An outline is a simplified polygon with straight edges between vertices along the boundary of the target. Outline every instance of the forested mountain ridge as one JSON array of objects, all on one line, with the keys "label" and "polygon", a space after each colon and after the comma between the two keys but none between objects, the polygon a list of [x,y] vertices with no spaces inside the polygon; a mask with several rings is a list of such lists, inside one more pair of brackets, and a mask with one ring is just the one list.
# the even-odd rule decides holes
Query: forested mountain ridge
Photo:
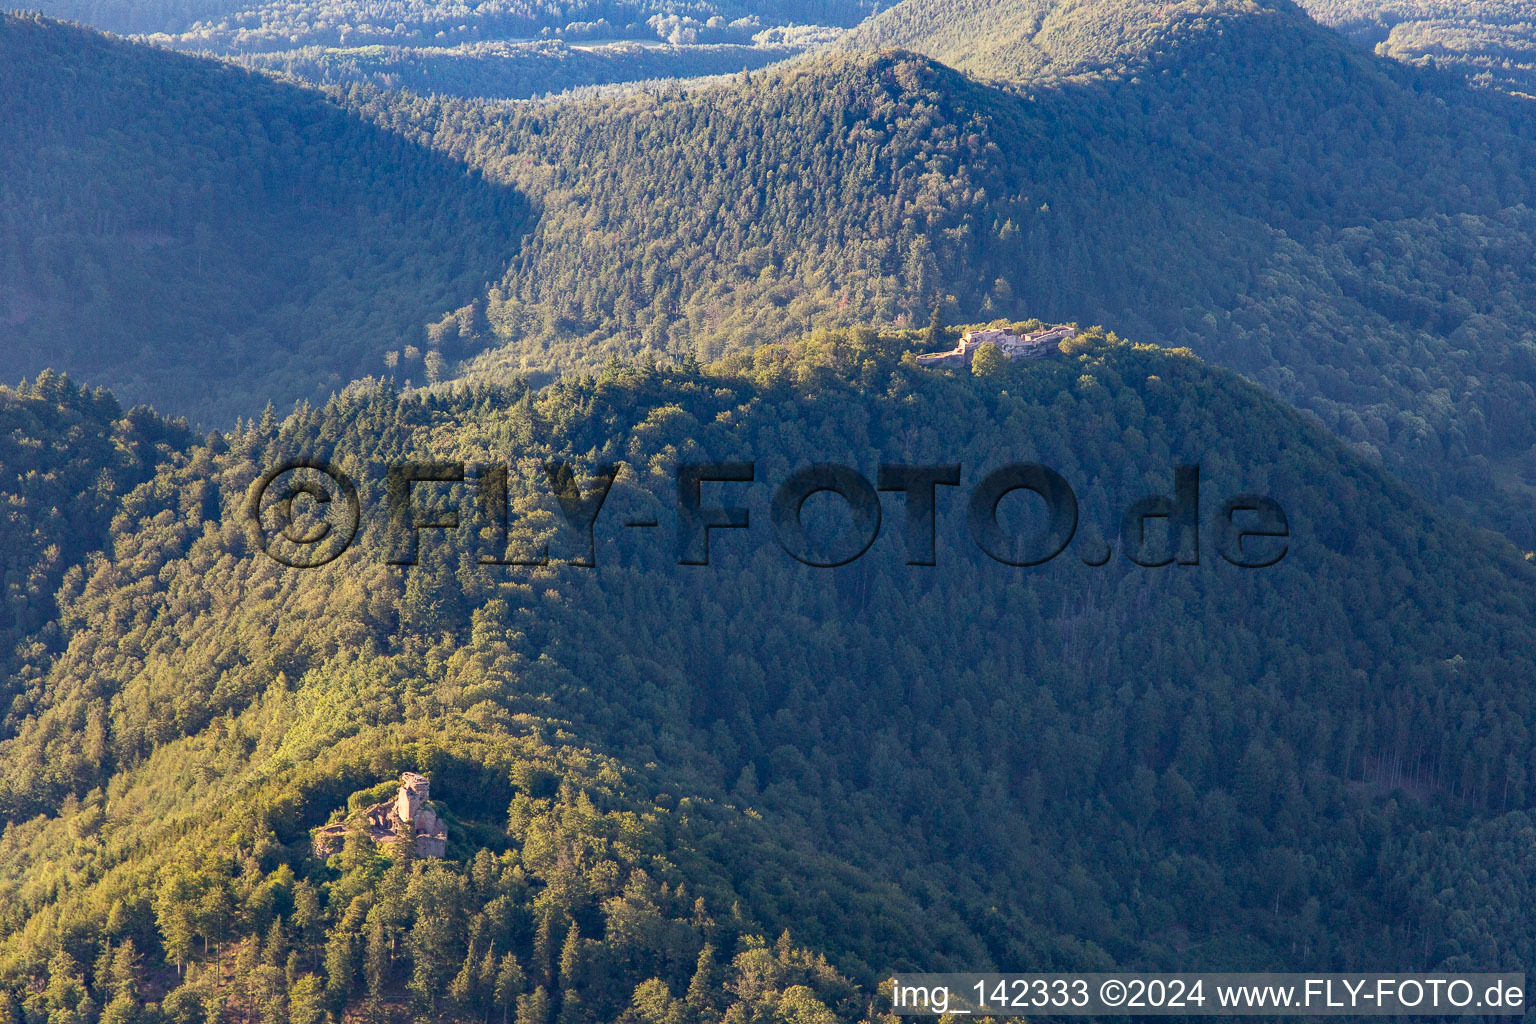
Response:
[{"label": "forested mountain ridge", "polygon": [[[1505,96],[1474,92],[1362,53],[1288,4],[1169,5],[1172,29],[1131,64],[1094,58],[1105,70],[1052,83],[981,85],[935,62],[896,53],[827,55],[716,88],[499,110],[450,100],[363,99],[364,114],[469,161],[538,198],[543,217],[488,300],[487,343],[502,349],[469,365],[470,375],[597,366],[610,354],[694,352],[702,358],[824,324],[921,322],[936,303],[958,318],[1030,309],[1050,318],[1099,320],[1166,344],[1182,344],[1252,376],[1459,508],[1530,543],[1536,536],[1520,458],[1533,440],[1532,354],[1536,354],[1532,122]],[[1099,17],[1117,6],[1073,5]]]},{"label": "forested mountain ridge", "polygon": [[1301,0],[1303,6],[1321,22],[1336,28],[1356,42],[1392,58],[1455,71],[1477,84],[1536,96],[1536,4],[1528,0],[1480,0],[1475,4],[1458,0]]},{"label": "forested mountain ridge", "polygon": [[798,46],[773,47],[732,44],[671,46],[646,46],[630,43],[583,47],[543,42],[518,44],[496,43],[461,44],[455,47],[421,47],[375,46],[348,48],[314,47],[244,56],[240,62],[260,70],[291,75],[322,85],[366,84],[418,93],[501,99],[529,98],[613,84],[733,74],[788,59],[801,51]]},{"label": "forested mountain ridge", "polygon": [[[1154,66],[1171,51],[1229,23],[1295,8],[1288,0],[1180,0],[1171,4],[1146,0],[901,0],[849,32],[844,44],[854,50],[897,48],[924,54],[980,78],[1037,84],[1056,79],[1106,75],[1127,77]],[[1286,32],[1291,26],[1272,21],[1274,29]]]},{"label": "forested mountain ridge", "polygon": [[[499,104],[358,89],[313,90],[25,16],[1,21],[0,230],[1,372],[65,364],[0,397],[0,946],[0,1024],[517,1020],[518,1024],[825,1024],[878,1018],[881,974],[897,969],[1520,970],[1536,940],[1536,564],[1461,514],[1536,539],[1536,129],[1522,100],[1359,52],[1282,1],[907,0],[870,26],[930,55],[864,46],[702,87],[656,85],[594,100]],[[961,464],[961,484],[939,488],[933,565],[917,564],[903,498],[888,493],[868,552],[836,570],[801,566],[784,551],[768,498],[794,468],[830,460],[877,480],[881,464]],[[262,552],[248,514],[254,481],[293,459],[326,460],[358,481],[365,520],[356,545],[324,568],[287,569]],[[1024,460],[1062,472],[1080,503],[1072,544],[1046,566],[1006,566],[979,551],[967,504],[985,473]],[[911,356],[955,342],[946,322],[1023,315],[1125,327],[1155,348],[1091,327],[1039,362],[981,357],[968,372],[922,369]],[[355,836],[322,860],[313,831],[389,796],[401,771],[425,772],[449,841],[440,861]],[[1200,466],[1200,564],[1133,564],[1122,510]],[[418,487],[418,510],[459,508],[463,526],[422,532],[419,565],[391,565],[384,467],[404,461],[468,463],[473,484]],[[753,481],[705,484],[703,500],[750,507],[750,528],[707,533],[710,565],[681,565],[673,530],[682,462],[751,461]],[[1230,565],[1217,510],[1238,493],[1270,495],[1286,512],[1285,556],[1262,570]],[[552,459],[572,465],[584,493],[601,464],[619,465],[589,552],[550,480]],[[223,428],[202,434],[78,383],[107,381]],[[805,506],[814,533],[846,521],[824,494]],[[1038,524],[1018,494],[998,511],[1005,532]],[[496,465],[508,467],[509,494],[476,508]],[[318,400],[228,424],[267,398]]]},{"label": "forested mountain ridge", "polygon": [[316,91],[282,83],[226,64],[132,44],[36,17],[3,15],[0,23],[0,244],[0,318],[4,371],[14,380],[52,365],[211,425],[258,413],[266,401],[325,396],[379,365],[383,351],[422,341],[422,325],[442,312],[468,303],[502,267],[528,217],[525,201],[461,165],[358,120]]},{"label": "forested mountain ridge", "polygon": [[112,394],[78,387],[66,377],[45,370],[23,396],[8,390],[0,391],[0,528],[0,669],[6,681],[3,700],[28,683],[26,676],[15,676],[25,640],[38,645],[32,653],[62,648],[68,640],[56,627],[54,594],[67,571],[107,544],[110,524],[125,494],[149,480],[171,453],[191,446],[194,436],[180,423],[167,422],[141,406],[125,415]]},{"label": "forested mountain ridge", "polygon": [[[1189,357],[1086,332],[1058,358],[957,373],[919,369],[906,356],[934,338],[851,329],[730,356],[711,369],[618,364],[532,392],[521,385],[402,396],[377,383],[167,457],[120,506],[107,553],[69,574],[58,594],[70,649],[34,652],[36,684],[15,697],[0,750],[0,985],[8,1014],[155,1002],[172,1020],[198,1020],[219,1005],[311,1022],[370,999],[440,1020],[513,1012],[529,1021],[851,1020],[869,1014],[876,973],[898,967],[1423,968],[1510,969],[1532,942],[1530,814],[1536,571],[1502,540],[1442,517],[1377,467],[1250,384]],[[286,570],[255,550],[241,509],[258,474],[296,456],[335,460],[378,502],[383,464],[409,458],[510,464],[512,547],[552,546],[548,568],[477,566],[474,528],[424,542],[416,568],[389,567],[374,528],[330,567]],[[877,544],[854,564],[823,572],[792,563],[767,532],[766,495],[793,467],[825,459],[872,474],[878,462],[962,462],[963,487],[940,495],[935,567],[910,566],[895,502]],[[1290,523],[1289,553],[1269,570],[1229,566],[1205,533],[1200,565],[1144,569],[1126,562],[1117,513],[1140,494],[1170,491],[1173,465],[1198,461],[1205,510],[1244,490],[1280,500]],[[1082,503],[1081,541],[1046,567],[1011,569],[979,554],[964,528],[966,496],[987,469],[1027,458],[1063,472]],[[326,865],[311,858],[307,830],[372,799],[402,768],[427,772],[453,844],[446,862],[410,864],[355,841]],[[616,525],[630,512],[671,509],[680,460],[753,459],[758,484],[713,486],[753,507],[750,530],[715,532],[709,567],[677,565],[670,537],[643,537]],[[576,569],[540,464],[622,462],[596,537],[597,570]],[[1102,569],[1083,564],[1107,540],[1115,557]]]},{"label": "forested mountain ridge", "polygon": [[[1183,344],[1253,377],[1460,510],[1536,545],[1528,446],[1536,439],[1532,125],[1506,96],[1475,91],[1360,53],[1289,5],[1230,2],[1195,5],[1059,5],[1048,16],[1067,51],[1104,69],[1051,84],[984,86],[930,61],[896,54],[835,54],[710,88],[511,107],[356,90],[328,94],[385,132],[366,143],[391,150],[366,162],[380,211],[366,227],[334,206],[334,249],[316,257],[315,218],[277,198],[271,219],[232,217],[248,200],[210,198],[201,244],[188,214],[166,215],[178,227],[92,225],[51,174],[12,175],[6,206],[22,275],[8,302],[24,345],[7,362],[14,374],[36,370],[43,350],[64,366],[201,416],[333,389],[368,371],[415,380],[598,367],[612,353],[700,356],[788,337],[816,325],[919,322],[939,303],[953,319],[1018,313],[1105,322],[1164,344]],[[126,199],[161,173],[105,136],[62,149],[114,168]],[[84,39],[83,52],[116,54],[120,71],[181,59]],[[206,130],[226,149],[245,132],[211,93]],[[173,352],[184,372],[159,384],[124,358]],[[291,93],[201,65],[167,64],[251,88]],[[217,397],[201,379],[244,381],[254,373],[266,382]],[[63,59],[23,46],[10,67],[45,64]],[[409,170],[429,146],[450,157],[440,168]],[[404,175],[450,176],[425,190],[387,175]],[[77,29],[32,29],[40,38],[73,39]],[[185,178],[209,173],[196,162],[165,172]],[[138,121],[130,138],[154,139],[153,121]],[[325,99],[300,91],[296,102],[329,111]],[[464,176],[464,163],[487,173],[495,187]],[[27,236],[59,228],[52,249]],[[502,275],[476,304],[474,283]],[[113,110],[144,106],[132,91]],[[20,249],[57,256],[21,261]]]},{"label": "forested mountain ridge", "polygon": [[312,45],[351,46],[370,44],[415,45],[451,45],[463,42],[564,38],[572,40],[647,39],[678,43],[744,42],[763,27],[814,24],[850,28],[874,10],[874,0],[782,0],[770,5],[734,0],[485,0],[471,5],[441,0],[430,2],[358,2],[354,0],[310,0],[304,3],[285,3],[274,0],[40,0],[40,10],[48,16],[80,21],[106,31],[146,35],[168,45],[223,52],[260,52]]}]

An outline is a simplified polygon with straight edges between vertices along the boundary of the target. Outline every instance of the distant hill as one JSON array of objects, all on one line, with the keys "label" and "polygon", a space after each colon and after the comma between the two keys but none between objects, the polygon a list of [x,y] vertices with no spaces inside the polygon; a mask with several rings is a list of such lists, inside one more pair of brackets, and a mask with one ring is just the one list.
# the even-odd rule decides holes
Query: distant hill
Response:
[{"label": "distant hill", "polygon": [[323,397],[378,365],[384,351],[424,342],[423,323],[468,302],[501,270],[527,216],[521,198],[441,154],[358,120],[325,96],[227,65],[112,39],[85,30],[30,17],[0,17],[0,139],[0,328],[5,334],[0,372],[13,381],[51,365],[116,389],[128,402],[150,400],[212,426],[258,412],[266,402]]},{"label": "distant hill", "polygon": [[[1126,77],[1170,58],[1172,49],[1195,42],[1225,22],[1295,11],[1286,0],[946,0],[902,0],[848,33],[846,46],[858,50],[897,48],[921,53],[980,78],[1036,82],[1102,73]],[[1278,32],[1292,32],[1296,26],[1286,21],[1271,21],[1270,26]]]},{"label": "distant hill", "polygon": [[1460,73],[1476,84],[1536,97],[1536,3],[1531,0],[1480,0],[1474,4],[1456,0],[1301,0],[1303,6],[1321,22],[1339,29],[1356,42],[1388,57]]},{"label": "distant hill", "polygon": [[[922,333],[847,330],[731,356],[711,369],[615,364],[597,378],[405,398],[379,385],[170,454],[116,508],[105,557],[71,568],[57,593],[66,633],[27,646],[0,754],[0,1007],[157,1002],[184,1020],[231,999],[312,1020],[316,1011],[407,1006],[435,1020],[483,1020],[543,991],[545,1013],[602,1022],[712,1019],[865,1020],[880,1008],[873,985],[891,968],[1317,969],[1389,963],[1413,971],[1511,968],[1536,939],[1531,900],[1536,571],[1503,541],[1439,514],[1376,466],[1258,389],[1192,358],[1087,332],[1056,358],[962,374],[915,367]],[[388,566],[376,516],[342,559],[320,570],[284,569],[254,549],[241,510],[257,475],[293,457],[332,458],[350,469],[376,512],[384,464],[406,456],[511,465],[511,541],[522,552],[548,541],[555,563],[541,570],[478,565],[472,530],[424,539],[417,568]],[[935,566],[910,566],[902,499],[888,494],[882,533],[862,559],[835,571],[796,565],[775,542],[765,504],[793,467],[830,460],[872,475],[880,462],[962,462],[962,486],[939,488]],[[1013,460],[1039,460],[1065,475],[1081,503],[1080,536],[1049,566],[1015,569],[982,556],[965,526],[967,502],[984,473]],[[359,839],[324,863],[311,856],[310,830],[383,798],[402,770],[425,772],[450,842],[446,860],[415,864]],[[1169,493],[1180,462],[1201,464],[1201,564],[1142,568],[1126,560],[1118,513],[1143,494]],[[713,531],[709,567],[674,565],[675,466],[690,459],[754,459],[757,484],[709,484],[705,499],[751,507],[750,529]],[[1239,569],[1221,557],[1212,520],[1224,498],[1254,489],[1282,503],[1291,533],[1287,555],[1271,569]],[[624,464],[595,532],[597,570],[562,564],[583,546],[559,521],[539,460]],[[41,394],[0,391],[0,412],[49,449],[78,399],[50,385]],[[618,523],[654,511],[660,531],[624,530]],[[1029,528],[1023,505],[1002,511],[1008,529]]]},{"label": "distant hill", "polygon": [[[924,322],[936,304],[948,318],[1039,313],[1106,324],[1194,350],[1251,376],[1454,507],[1536,546],[1536,313],[1536,140],[1522,101],[1364,54],[1287,3],[1056,4],[1031,28],[1012,7],[969,6],[973,25],[989,10],[1040,52],[1038,76],[978,82],[930,60],[893,53],[836,53],[707,88],[659,87],[631,95],[513,107],[351,89],[340,112],[323,96],[212,65],[30,23],[14,22],[17,135],[5,198],[13,264],[25,268],[5,301],[24,343],[6,372],[34,373],[44,359],[217,423],[273,397],[321,396],[364,373],[422,381],[457,375],[483,380],[601,366],[612,354],[713,357],[829,324]],[[141,61],[210,96],[189,128],[171,129],[134,82]],[[314,114],[307,138],[349,140],[330,156],[285,148],[287,103]],[[78,133],[43,102],[51,74],[99,129]],[[908,0],[860,30],[902,25],[906,46],[930,7]],[[158,180],[199,180],[200,206],[164,212]],[[289,191],[221,178],[254,154]],[[45,174],[34,158],[45,140],[81,163]],[[111,167],[88,207],[70,200],[89,168]],[[367,221],[331,161],[367,181]],[[1002,34],[965,45],[976,60],[1009,41]],[[166,148],[155,140],[190,134],[207,145]],[[248,144],[251,124],[269,124],[266,145]],[[268,121],[241,116],[243,102],[268,111]]]},{"label": "distant hill", "polygon": [[[925,321],[935,303],[951,318],[1035,310],[1051,317],[1109,323],[1168,344],[1183,344],[1252,376],[1439,495],[1536,544],[1526,453],[1536,438],[1536,271],[1533,262],[1536,130],[1519,101],[1365,55],[1288,4],[1119,5],[1058,4],[1043,21],[1054,48],[1037,62],[1045,77],[978,83],[931,61],[891,52],[830,55],[718,88],[497,111],[449,101],[370,99],[360,107],[382,124],[406,123],[540,200],[542,219],[487,300],[490,353],[467,367],[473,375],[595,367],[613,353],[712,356],[826,323]],[[853,39],[931,8],[908,0],[854,35]],[[1008,4],[996,16],[1018,29]]]},{"label": "distant hill", "polygon": [[[1282,11],[1292,6],[1285,0],[902,0],[857,27],[847,37],[848,45],[862,49],[893,47],[920,52],[979,77],[1039,82],[1053,78],[1108,72],[1130,75],[1187,36],[1233,17],[1244,17],[1267,8]],[[1521,0],[1298,0],[1300,6],[1324,25],[1338,29],[1357,44],[1393,59],[1451,71],[1479,85],[1530,94],[1536,62],[1536,2]]]},{"label": "distant hill", "polygon": [[427,46],[465,43],[563,38],[569,41],[647,39],[681,44],[742,43],[764,27],[815,24],[847,28],[857,24],[876,9],[876,0],[782,0],[769,6],[742,0],[486,0],[470,5],[441,0],[379,3],[360,0],[306,0],[300,4],[273,0],[40,0],[40,11],[51,17],[80,21],[106,31],[150,36],[166,45],[223,52],[261,52],[316,45],[355,46],[374,44]]},{"label": "distant hill", "polygon": [[588,87],[662,79],[713,76],[758,69],[800,53],[801,46],[759,46],[735,44],[645,45],[631,42],[575,47],[561,42],[461,44],[455,47],[415,47],[377,46],[346,48],[313,47],[245,56],[240,62],[256,69],[293,75],[310,82],[331,85],[362,83],[419,93],[494,98],[528,98]]}]

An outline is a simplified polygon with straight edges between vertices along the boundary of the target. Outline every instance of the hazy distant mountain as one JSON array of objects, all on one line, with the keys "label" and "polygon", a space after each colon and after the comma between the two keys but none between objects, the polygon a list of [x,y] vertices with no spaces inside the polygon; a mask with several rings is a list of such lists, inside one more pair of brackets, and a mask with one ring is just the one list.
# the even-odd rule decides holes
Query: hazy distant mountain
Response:
[{"label": "hazy distant mountain", "polygon": [[1099,72],[1132,73],[1170,55],[1167,50],[1223,20],[1270,13],[1276,5],[1245,0],[1186,0],[1172,4],[1150,0],[902,0],[850,32],[847,45],[856,49],[897,48],[919,52],[979,77],[1034,81]]},{"label": "hazy distant mountain", "polygon": [[1385,56],[1460,73],[1476,83],[1530,96],[1536,93],[1536,4],[1529,0],[1479,0],[1473,4],[1463,0],[1299,0],[1322,23],[1336,27],[1358,43]]},{"label": "hazy distant mountain", "polygon": [[152,35],[159,41],[177,46],[220,51],[262,52],[309,45],[354,46],[369,44],[416,45],[453,45],[457,43],[558,37],[578,41],[623,38],[658,39],[675,44],[749,42],[754,32],[769,26],[816,24],[847,27],[856,25],[876,8],[875,0],[785,0],[769,5],[730,0],[488,0],[470,5],[440,0],[429,2],[319,0],[291,3],[278,0],[41,0],[39,10],[51,17],[76,20],[106,31]]},{"label": "hazy distant mountain", "polygon": [[355,119],[325,96],[214,61],[188,57],[33,18],[6,16],[0,20],[0,139],[0,321],[7,336],[0,371],[12,381],[50,366],[114,388],[129,402],[151,399],[212,426],[258,412],[267,401],[324,396],[378,367],[384,351],[424,342],[424,322],[465,303],[502,268],[528,215],[518,196],[423,146]]},{"label": "hazy distant mountain", "polygon": [[[1471,90],[1362,53],[1288,4],[1057,4],[1033,27],[1013,5],[966,5],[967,16],[908,0],[854,33],[848,45],[883,39],[1007,77],[983,87],[945,68],[897,54],[830,56],[716,89],[488,112],[452,102],[368,102],[381,124],[400,118],[540,199],[541,221],[487,300],[497,352],[472,365],[480,373],[597,365],[613,353],[716,353],[825,324],[923,319],[937,302],[952,316],[1029,311],[1120,326],[1161,343],[1185,345],[1251,375],[1438,493],[1471,502],[1491,521],[1535,541],[1524,456],[1535,439],[1536,277],[1533,261],[1533,124],[1520,100]],[[955,28],[993,23],[1009,30],[977,37]],[[1033,64],[998,56],[1030,51]]]},{"label": "hazy distant mountain", "polygon": [[[293,75],[310,82],[328,85],[364,84],[419,93],[491,98],[526,98],[616,84],[733,74],[785,60],[803,51],[801,45],[765,46],[733,44],[647,45],[631,42],[578,46],[557,42],[463,44],[452,47],[414,47],[376,46],[340,48],[314,47],[245,56],[240,62],[259,70]],[[829,33],[821,32],[807,37],[816,40]]]},{"label": "hazy distant mountain", "polygon": [[[1524,457],[1536,439],[1532,124],[1520,101],[1418,73],[1357,51],[1288,4],[971,4],[955,11],[907,0],[850,36],[850,47],[883,38],[1004,78],[985,87],[943,67],[900,55],[832,55],[719,87],[505,109],[357,91],[346,102],[384,131],[365,143],[389,152],[367,159],[385,229],[368,228],[367,246],[335,179],[279,145],[250,150],[271,164],[265,180],[322,182],[292,209],[281,192],[219,192],[229,160],[246,152],[248,123],[224,91],[269,97],[326,116],[324,135],[368,132],[321,99],[212,66],[37,27],[100,55],[84,67],[127,90],[111,103],[103,87],[79,101],[101,121],[84,134],[62,125],[45,128],[62,151],[95,168],[109,155],[123,198],[90,223],[57,174],[11,174],[5,205],[12,213],[13,254],[58,231],[55,260],[32,260],[8,302],[21,339],[30,339],[11,372],[30,372],[47,362],[210,417],[215,410],[324,392],[361,373],[391,374],[416,381],[598,366],[614,353],[712,356],[833,323],[923,321],[936,303],[951,317],[1018,313],[1103,322],[1165,344],[1187,345],[1314,411],[1334,432],[1523,542],[1532,540],[1534,467]],[[198,128],[215,139],[166,172],[143,162],[158,129],[146,98],[154,94],[130,83],[138,61],[214,90]],[[155,214],[157,176],[212,175],[196,221],[187,210]],[[82,57],[21,44],[10,66],[18,83],[41,82]],[[183,370],[168,386],[133,368],[169,354]],[[56,116],[31,99],[9,108],[14,119],[36,106],[39,127]],[[494,187],[467,178],[459,160],[488,172]],[[416,146],[434,146],[452,159],[435,166]],[[123,122],[139,151],[106,133]],[[236,377],[233,403],[213,397]],[[515,192],[536,202],[527,220]],[[487,293],[468,283],[501,278]]]}]

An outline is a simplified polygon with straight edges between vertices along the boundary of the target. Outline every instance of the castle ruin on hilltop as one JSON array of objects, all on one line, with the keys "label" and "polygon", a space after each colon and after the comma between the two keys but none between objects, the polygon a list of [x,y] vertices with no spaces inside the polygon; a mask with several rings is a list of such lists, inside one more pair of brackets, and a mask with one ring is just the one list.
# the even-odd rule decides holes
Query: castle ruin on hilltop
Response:
[{"label": "castle ruin on hilltop", "polygon": [[992,343],[1006,358],[1042,358],[1059,353],[1059,342],[1077,335],[1077,327],[1070,325],[1057,325],[1043,330],[1022,334],[1011,327],[966,331],[955,349],[944,352],[920,355],[915,358],[920,365],[946,367],[970,367],[977,349],[984,343]]},{"label": "castle ruin on hilltop", "polygon": [[446,829],[430,801],[430,783],[426,777],[415,772],[406,772],[401,775],[399,789],[392,799],[369,807],[354,818],[324,826],[316,831],[314,839],[314,853],[323,860],[340,848],[348,832],[355,828],[361,830],[379,846],[398,842],[408,825],[414,833],[417,856],[441,858],[446,854]]}]

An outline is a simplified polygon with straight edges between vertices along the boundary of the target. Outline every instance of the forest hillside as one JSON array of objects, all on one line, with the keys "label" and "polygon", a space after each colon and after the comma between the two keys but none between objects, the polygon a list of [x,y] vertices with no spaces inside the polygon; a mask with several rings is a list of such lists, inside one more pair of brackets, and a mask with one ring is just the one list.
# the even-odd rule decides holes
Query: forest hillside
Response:
[{"label": "forest hillside", "polygon": [[[978,361],[974,372],[922,369],[909,359],[934,337],[854,329],[759,348],[708,367],[629,364],[552,384],[404,395],[370,383],[315,408],[165,451],[151,480],[123,494],[102,555],[75,555],[57,590],[59,620],[29,647],[0,742],[0,1005],[14,1013],[153,1003],[173,1020],[200,1020],[223,1004],[314,1021],[345,1005],[407,1008],[438,1020],[540,1012],[570,1020],[858,1019],[870,1014],[876,976],[894,967],[1315,968],[1390,963],[1414,970],[1512,969],[1531,941],[1532,675],[1536,571],[1503,541],[1444,518],[1371,463],[1253,386],[1190,356],[1087,331],[1043,361]],[[508,466],[508,508],[479,519],[467,484],[419,488],[423,521],[455,505],[468,517],[458,532],[423,531],[414,568],[391,565],[386,522],[371,514],[356,544],[324,568],[285,568],[255,547],[244,507],[259,475],[294,458],[326,459],[356,480],[366,510],[383,500],[383,467],[406,458]],[[872,548],[837,570],[797,564],[774,537],[767,498],[795,467],[827,460],[874,478],[879,463],[961,464],[961,485],[939,488],[931,566],[894,493]],[[1054,468],[1076,492],[1081,527],[1060,557],[1031,569],[982,555],[965,526],[968,496],[994,468],[1026,459]],[[356,836],[322,862],[310,831],[393,794],[403,770],[427,775],[448,856],[422,861]],[[708,565],[678,565],[672,534],[680,463],[751,460],[755,483],[706,484],[705,501],[748,506],[748,529],[711,531]],[[1194,555],[1192,534],[1154,530],[1133,549],[1119,514],[1143,494],[1173,494],[1175,466],[1199,464],[1199,564],[1135,565]],[[1238,568],[1218,522],[1226,498],[1267,494],[1284,509],[1283,558],[1267,568]],[[542,463],[570,464],[585,495],[604,461],[619,466],[589,546],[564,520]],[[53,378],[0,396],[39,426],[95,399]],[[848,518],[813,502],[805,520],[817,544],[844,544]],[[1028,502],[1000,506],[1001,528],[1034,534]],[[534,557],[548,543],[546,567],[482,565]],[[651,515],[657,531],[619,525]]]},{"label": "forest hillside", "polygon": [[324,397],[379,366],[384,351],[420,337],[423,323],[444,309],[468,303],[498,273],[530,219],[525,200],[461,164],[349,115],[332,98],[229,65],[126,42],[33,16],[0,15],[0,206],[0,320],[9,342],[0,348],[0,371],[12,382],[50,365],[114,389],[128,402],[150,401],[210,426],[257,413],[267,401]]}]

